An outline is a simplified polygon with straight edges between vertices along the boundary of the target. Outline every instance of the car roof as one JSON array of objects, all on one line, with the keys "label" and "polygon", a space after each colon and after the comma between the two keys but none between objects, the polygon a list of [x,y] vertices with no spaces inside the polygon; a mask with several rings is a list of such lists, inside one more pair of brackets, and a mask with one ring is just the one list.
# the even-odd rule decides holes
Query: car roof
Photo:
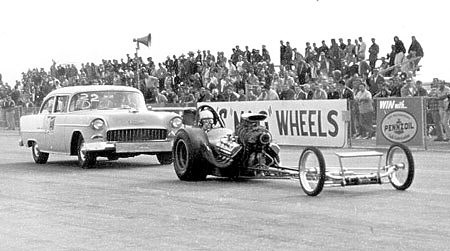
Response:
[{"label": "car roof", "polygon": [[85,85],[81,86],[73,86],[60,88],[53,91],[46,96],[50,96],[64,94],[72,94],[81,92],[96,91],[128,91],[139,92],[141,91],[133,87],[125,86],[103,85]]}]

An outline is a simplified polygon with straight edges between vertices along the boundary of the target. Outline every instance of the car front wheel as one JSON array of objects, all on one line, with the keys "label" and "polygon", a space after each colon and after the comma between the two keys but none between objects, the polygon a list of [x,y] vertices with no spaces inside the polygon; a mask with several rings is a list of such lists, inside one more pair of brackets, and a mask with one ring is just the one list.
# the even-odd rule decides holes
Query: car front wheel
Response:
[{"label": "car front wheel", "polygon": [[321,193],[324,186],[326,176],[326,172],[325,161],[323,155],[319,149],[315,147],[307,147],[302,153],[300,157],[299,164],[299,176],[300,184],[303,190],[307,195],[312,196],[316,196]]},{"label": "car front wheel", "polygon": [[47,161],[49,157],[49,153],[42,152],[39,150],[39,146],[38,146],[37,142],[33,142],[32,144],[32,148],[31,149],[33,158],[35,162],[35,163],[40,164],[45,164]]},{"label": "car front wheel", "polygon": [[86,169],[93,167],[96,163],[96,156],[94,153],[86,151],[84,139],[80,136],[78,139],[77,151],[78,157],[78,163],[81,168]]},{"label": "car front wheel", "polygon": [[387,152],[386,165],[391,166],[396,166],[396,170],[390,175],[388,177],[391,183],[396,189],[401,190],[405,190],[410,187],[413,181],[414,177],[414,160],[412,154],[410,150],[407,146],[397,143],[392,145]]}]

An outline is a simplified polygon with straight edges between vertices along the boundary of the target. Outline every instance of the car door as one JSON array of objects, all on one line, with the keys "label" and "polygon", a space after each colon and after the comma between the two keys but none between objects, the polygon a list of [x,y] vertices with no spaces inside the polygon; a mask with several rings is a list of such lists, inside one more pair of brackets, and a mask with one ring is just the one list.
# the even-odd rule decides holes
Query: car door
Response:
[{"label": "car door", "polygon": [[39,146],[40,150],[45,151],[52,151],[48,139],[48,135],[53,126],[53,122],[51,121],[54,121],[53,113],[54,103],[55,97],[51,97],[47,99],[46,99],[43,104],[40,110],[39,115],[40,115],[38,119],[43,121],[42,122],[42,131],[43,133],[39,135],[37,139]]},{"label": "car door", "polygon": [[55,97],[55,101],[53,113],[49,115],[47,121],[48,125],[47,142],[51,150],[55,152],[66,152],[65,135],[64,136],[65,130],[65,124],[67,113],[68,104],[69,96],[67,95],[59,95]]}]

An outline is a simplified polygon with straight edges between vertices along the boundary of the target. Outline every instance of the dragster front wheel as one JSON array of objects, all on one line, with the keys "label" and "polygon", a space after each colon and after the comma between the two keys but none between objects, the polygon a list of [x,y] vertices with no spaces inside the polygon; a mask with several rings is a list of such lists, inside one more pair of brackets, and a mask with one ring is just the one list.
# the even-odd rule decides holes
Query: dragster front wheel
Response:
[{"label": "dragster front wheel", "polygon": [[302,153],[300,157],[299,164],[299,178],[300,184],[303,190],[307,195],[312,196],[317,196],[322,190],[324,186],[325,180],[325,171],[326,173],[325,161],[323,155],[319,149],[315,147],[307,147]]},{"label": "dragster front wheel", "polygon": [[411,152],[409,148],[402,144],[392,144],[387,153],[386,162],[386,166],[395,166],[395,171],[391,174],[388,177],[392,186],[399,190],[405,190],[411,186],[414,176],[414,160]]}]

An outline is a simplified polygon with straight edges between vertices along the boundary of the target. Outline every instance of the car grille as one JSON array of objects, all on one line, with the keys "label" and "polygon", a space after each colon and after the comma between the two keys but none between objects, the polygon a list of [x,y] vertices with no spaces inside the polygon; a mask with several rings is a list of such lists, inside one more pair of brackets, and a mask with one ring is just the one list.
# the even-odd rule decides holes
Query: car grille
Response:
[{"label": "car grille", "polygon": [[107,132],[107,141],[130,142],[137,142],[157,140],[165,140],[167,137],[167,129],[124,129],[122,130],[111,130]]}]

